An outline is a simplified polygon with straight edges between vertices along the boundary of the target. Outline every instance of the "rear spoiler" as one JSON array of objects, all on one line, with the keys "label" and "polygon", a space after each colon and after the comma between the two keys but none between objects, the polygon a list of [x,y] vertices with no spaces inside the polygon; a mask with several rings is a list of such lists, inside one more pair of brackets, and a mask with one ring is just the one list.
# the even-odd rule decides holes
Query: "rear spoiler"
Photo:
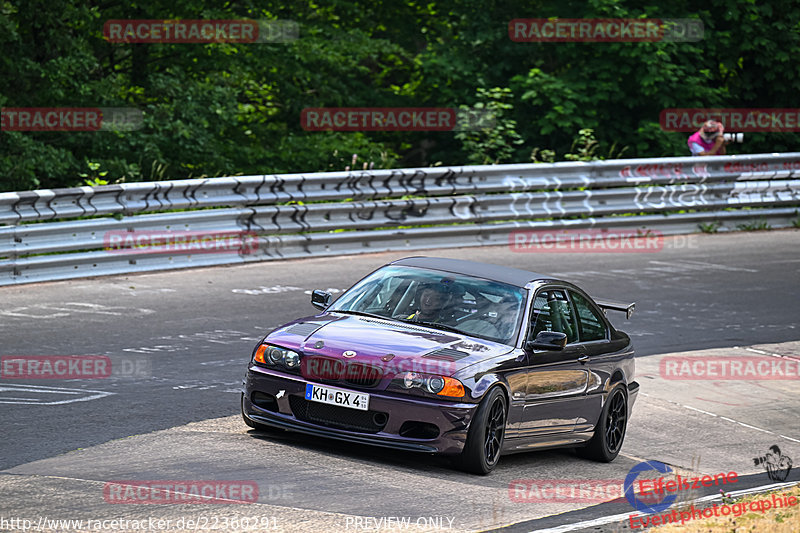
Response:
[{"label": "rear spoiler", "polygon": [[635,302],[629,304],[600,300],[594,300],[597,304],[603,311],[605,314],[605,311],[610,310],[618,311],[626,313],[626,318],[630,319],[634,311],[635,307]]}]

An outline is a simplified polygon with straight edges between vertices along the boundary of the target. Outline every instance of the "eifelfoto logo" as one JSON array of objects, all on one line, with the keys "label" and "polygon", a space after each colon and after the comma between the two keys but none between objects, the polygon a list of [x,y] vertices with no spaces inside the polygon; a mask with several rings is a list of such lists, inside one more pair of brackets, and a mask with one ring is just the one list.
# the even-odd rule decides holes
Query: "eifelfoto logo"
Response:
[{"label": "eifelfoto logo", "polygon": [[767,473],[770,480],[777,482],[782,482],[786,480],[793,466],[791,458],[781,453],[780,449],[777,445],[773,445],[765,455],[753,459],[755,466],[763,465]]},{"label": "eifelfoto logo", "polygon": [[634,490],[637,479],[642,472],[655,471],[662,474],[670,474],[673,470],[663,463],[656,461],[645,461],[633,466],[624,480],[624,493],[627,500],[637,511],[649,513],[657,513],[665,510],[670,507],[677,497],[674,493],[669,494],[665,491],[659,495],[654,491],[647,492],[637,495]]}]

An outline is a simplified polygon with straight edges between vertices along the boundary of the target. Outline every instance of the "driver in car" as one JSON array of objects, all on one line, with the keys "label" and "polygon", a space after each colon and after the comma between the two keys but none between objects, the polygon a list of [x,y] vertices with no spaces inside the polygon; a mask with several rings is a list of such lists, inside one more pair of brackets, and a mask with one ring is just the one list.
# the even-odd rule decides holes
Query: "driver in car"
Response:
[{"label": "driver in car", "polygon": [[432,323],[441,322],[445,322],[449,317],[444,312],[450,297],[450,293],[447,286],[442,284],[428,283],[420,286],[417,292],[416,304],[417,310],[405,319],[417,322],[428,322]]}]

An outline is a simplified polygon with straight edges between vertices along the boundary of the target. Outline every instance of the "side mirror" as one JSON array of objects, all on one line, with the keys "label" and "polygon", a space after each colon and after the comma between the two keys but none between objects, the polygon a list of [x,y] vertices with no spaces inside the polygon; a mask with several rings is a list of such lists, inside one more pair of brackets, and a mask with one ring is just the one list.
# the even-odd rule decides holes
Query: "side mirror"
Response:
[{"label": "side mirror", "polygon": [[561,332],[547,331],[540,331],[534,341],[525,341],[525,349],[532,352],[534,349],[545,350],[563,350],[567,342],[567,335]]},{"label": "side mirror", "polygon": [[314,290],[311,295],[311,301],[312,305],[318,309],[323,310],[327,308],[330,304],[332,299],[332,295],[326,291],[320,290]]}]

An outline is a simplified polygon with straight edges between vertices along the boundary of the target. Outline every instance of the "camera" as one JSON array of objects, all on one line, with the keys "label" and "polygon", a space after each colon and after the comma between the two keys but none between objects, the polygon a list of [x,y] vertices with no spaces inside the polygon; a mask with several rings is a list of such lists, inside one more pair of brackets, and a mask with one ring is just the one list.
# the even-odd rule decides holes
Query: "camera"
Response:
[{"label": "camera", "polygon": [[743,133],[723,133],[723,138],[728,142],[739,143],[743,143],[744,135]]}]

